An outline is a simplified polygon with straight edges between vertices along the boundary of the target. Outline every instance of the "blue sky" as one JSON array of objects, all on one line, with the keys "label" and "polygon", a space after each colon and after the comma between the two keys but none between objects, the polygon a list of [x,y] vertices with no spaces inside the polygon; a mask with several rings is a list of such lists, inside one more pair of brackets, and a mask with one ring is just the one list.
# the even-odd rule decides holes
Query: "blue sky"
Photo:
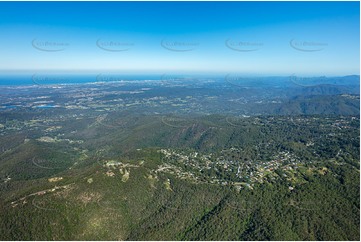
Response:
[{"label": "blue sky", "polygon": [[359,74],[360,58],[360,49],[359,2],[89,2],[0,2],[0,68],[2,72],[16,70],[33,70],[99,71],[98,70],[141,73],[169,72],[186,73],[240,73],[252,75],[289,75],[293,73],[300,75],[340,75]]}]

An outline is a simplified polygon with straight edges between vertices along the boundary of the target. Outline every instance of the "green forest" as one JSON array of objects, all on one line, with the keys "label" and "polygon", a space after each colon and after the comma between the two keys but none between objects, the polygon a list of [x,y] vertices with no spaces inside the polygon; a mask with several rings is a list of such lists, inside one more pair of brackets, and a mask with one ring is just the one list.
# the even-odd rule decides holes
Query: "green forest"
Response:
[{"label": "green forest", "polygon": [[[44,139],[36,139],[36,133],[28,133],[26,143],[23,135],[13,136],[13,140],[1,155],[0,216],[0,240],[360,240],[359,207],[359,118],[348,116],[265,116],[245,118],[217,116],[198,117],[169,117],[129,116],[118,119],[123,128],[93,123],[91,120],[74,122],[66,127],[72,130],[76,125],[79,132],[75,135],[69,132],[66,138],[86,141],[69,143],[62,141],[48,142]],[[5,144],[6,136],[0,141]]]}]

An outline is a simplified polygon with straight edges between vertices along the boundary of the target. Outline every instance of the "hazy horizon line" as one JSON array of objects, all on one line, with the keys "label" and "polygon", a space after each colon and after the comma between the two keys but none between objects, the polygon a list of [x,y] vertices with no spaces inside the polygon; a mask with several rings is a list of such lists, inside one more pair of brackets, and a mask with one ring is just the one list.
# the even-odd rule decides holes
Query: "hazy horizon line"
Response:
[{"label": "hazy horizon line", "polygon": [[290,71],[289,73],[265,73],[259,72],[257,73],[253,72],[231,71],[197,71],[175,70],[133,70],[129,70],[101,69],[95,69],[91,70],[83,69],[76,70],[64,69],[30,69],[8,70],[0,70],[0,75],[33,75],[38,74],[61,75],[98,75],[102,74],[107,75],[186,75],[209,76],[241,75],[252,77],[252,76],[259,77],[277,77],[300,76],[315,77],[320,76],[333,77],[356,76],[360,76],[360,73],[341,73],[337,74],[333,73],[299,73]]}]

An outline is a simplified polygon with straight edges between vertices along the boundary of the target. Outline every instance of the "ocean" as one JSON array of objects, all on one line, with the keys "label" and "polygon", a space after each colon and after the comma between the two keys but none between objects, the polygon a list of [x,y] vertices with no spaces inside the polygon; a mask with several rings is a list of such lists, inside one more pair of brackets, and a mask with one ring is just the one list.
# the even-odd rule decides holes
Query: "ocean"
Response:
[{"label": "ocean", "polygon": [[80,84],[102,82],[130,81],[135,80],[162,80],[162,75],[129,75],[107,74],[40,74],[11,74],[13,75],[5,74],[0,74],[0,86],[15,86],[38,85],[43,85],[66,84]]}]

